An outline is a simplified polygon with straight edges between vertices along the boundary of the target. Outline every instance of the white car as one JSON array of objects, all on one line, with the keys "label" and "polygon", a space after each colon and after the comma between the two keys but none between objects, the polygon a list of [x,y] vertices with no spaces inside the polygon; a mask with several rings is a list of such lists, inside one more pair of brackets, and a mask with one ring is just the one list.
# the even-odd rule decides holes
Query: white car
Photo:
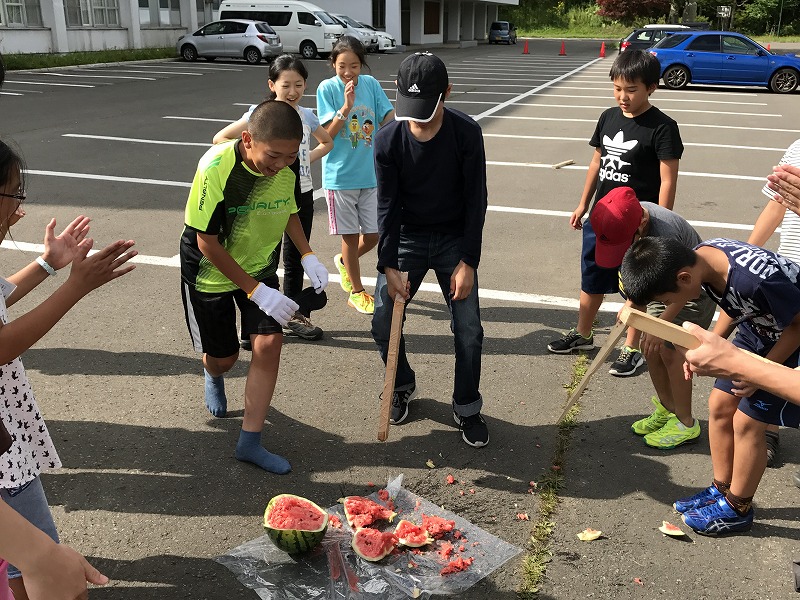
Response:
[{"label": "white car", "polygon": [[377,30],[371,25],[361,22],[360,25],[374,32],[378,37],[378,46],[377,51],[381,53],[395,49],[397,45],[396,40],[392,35],[384,31]]},{"label": "white car", "polygon": [[376,34],[373,30],[364,27],[358,22],[346,15],[342,14],[333,14],[332,16],[339,21],[345,30],[345,34],[354,37],[362,42],[368,52],[374,52],[378,50],[379,46],[378,38]]}]

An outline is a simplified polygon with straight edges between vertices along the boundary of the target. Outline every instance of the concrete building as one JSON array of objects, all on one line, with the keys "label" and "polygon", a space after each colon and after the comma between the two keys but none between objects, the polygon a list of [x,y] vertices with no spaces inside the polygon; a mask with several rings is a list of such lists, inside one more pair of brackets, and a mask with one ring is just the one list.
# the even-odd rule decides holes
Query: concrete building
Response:
[{"label": "concrete building", "polygon": [[[0,0],[0,53],[55,53],[173,46],[181,35],[217,18],[220,0]],[[470,45],[486,38],[489,24],[496,19],[499,5],[517,5],[519,0],[316,0],[316,4],[329,11],[345,14],[390,32],[401,44],[425,44],[455,42]]]}]

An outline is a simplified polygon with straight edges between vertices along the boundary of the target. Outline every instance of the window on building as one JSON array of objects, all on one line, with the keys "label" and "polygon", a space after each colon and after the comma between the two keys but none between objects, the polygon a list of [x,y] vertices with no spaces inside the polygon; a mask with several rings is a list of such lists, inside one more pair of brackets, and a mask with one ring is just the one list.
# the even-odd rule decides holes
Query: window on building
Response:
[{"label": "window on building", "polygon": [[386,0],[372,0],[372,26],[378,29],[385,29],[386,25]]},{"label": "window on building", "polygon": [[432,35],[440,33],[440,6],[439,2],[430,2],[426,1],[424,4],[424,23],[423,30],[425,35]]},{"label": "window on building", "polygon": [[80,27],[84,26],[93,27],[118,27],[120,24],[118,0],[65,0],[64,7],[68,27]]},{"label": "window on building", "polygon": [[42,26],[42,20],[39,0],[0,0],[0,25],[11,27],[33,27]]}]

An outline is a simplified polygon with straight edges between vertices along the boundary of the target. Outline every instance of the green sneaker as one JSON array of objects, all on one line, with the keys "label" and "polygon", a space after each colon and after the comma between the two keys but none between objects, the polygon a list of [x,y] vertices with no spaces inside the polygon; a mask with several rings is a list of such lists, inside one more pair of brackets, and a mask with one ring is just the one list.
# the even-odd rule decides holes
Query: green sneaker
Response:
[{"label": "green sneaker", "polygon": [[662,428],[644,436],[644,440],[647,445],[651,447],[663,450],[669,450],[686,443],[694,442],[700,436],[700,427],[699,422],[695,419],[692,427],[686,427],[677,417],[673,415]]},{"label": "green sneaker", "polygon": [[343,290],[348,293],[352,293],[352,284],[346,269],[343,263],[341,254],[334,255],[334,263],[339,272],[340,276],[340,285]]},{"label": "green sneaker", "polygon": [[656,407],[655,411],[649,416],[634,422],[631,427],[632,431],[637,435],[645,435],[659,430],[675,415],[664,408],[656,396],[652,396],[651,400]]},{"label": "green sneaker", "polygon": [[354,308],[359,312],[363,314],[374,314],[374,300],[373,296],[364,291],[357,293],[350,293],[348,301],[348,305]]}]

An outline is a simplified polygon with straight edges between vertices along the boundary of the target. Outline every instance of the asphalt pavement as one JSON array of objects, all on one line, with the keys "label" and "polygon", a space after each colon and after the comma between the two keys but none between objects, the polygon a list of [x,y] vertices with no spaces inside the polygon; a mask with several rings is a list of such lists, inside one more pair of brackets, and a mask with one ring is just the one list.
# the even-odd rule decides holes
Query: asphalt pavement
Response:
[{"label": "asphalt pavement", "polygon": [[[475,450],[462,443],[450,415],[452,340],[441,296],[432,286],[424,288],[408,311],[408,346],[421,390],[408,423],[391,429],[388,443],[374,441],[382,367],[369,333],[369,320],[346,306],[346,295],[332,282],[327,308],[313,315],[326,334],[320,343],[286,339],[277,389],[264,436],[265,445],[293,462],[290,475],[274,476],[233,459],[248,355],[226,379],[232,418],[210,419],[202,400],[202,369],[185,329],[179,291],[178,244],[189,181],[213,134],[263,97],[268,69],[239,61],[153,62],[9,74],[3,91],[0,136],[23,149],[30,173],[26,216],[0,252],[6,275],[32,259],[51,215],[64,225],[79,212],[89,215],[98,245],[120,238],[135,238],[141,256],[135,272],[91,294],[23,358],[65,468],[43,478],[63,540],[90,557],[114,582],[90,595],[96,599],[255,598],[211,558],[261,534],[261,515],[269,498],[284,491],[305,496],[325,507],[403,472],[407,488],[524,548],[531,528],[517,513],[537,514],[537,499],[527,487],[550,469],[556,429],[575,357],[549,355],[545,344],[574,323],[577,305],[580,235],[568,227],[567,216],[577,205],[592,151],[588,143],[600,111],[614,104],[608,74],[614,53],[599,59],[599,42],[566,40],[566,56],[559,56],[560,40],[536,40],[524,56],[521,45],[434,50],[446,61],[455,89],[448,104],[477,118],[485,133],[490,203],[480,275],[485,340],[482,385],[491,444]],[[617,380],[600,371],[587,390],[564,470],[566,485],[555,520],[553,551],[542,598],[786,598],[795,594],[789,564],[796,556],[798,491],[790,481],[799,461],[796,430],[782,431],[782,467],[768,470],[756,498],[756,524],[749,535],[717,540],[690,535],[687,543],[666,538],[656,531],[662,520],[680,521],[670,507],[675,499],[707,484],[711,477],[706,431],[708,380],[696,382],[696,408],[704,431],[698,444],[666,453],[649,450],[628,428],[648,410],[651,387],[646,373]],[[651,101],[678,121],[685,145],[675,209],[696,224],[701,236],[746,238],[766,199],[760,194],[763,178],[799,134],[797,94],[779,96],[762,89],[691,86],[684,91],[656,90]],[[466,600],[514,598],[522,576],[519,558],[471,589]],[[332,272],[339,239],[327,235],[324,202],[318,199],[311,245]],[[369,56],[371,72],[394,99],[393,80],[404,53]],[[307,61],[310,75],[304,106],[315,107],[314,89],[333,72],[323,61]],[[12,316],[35,305],[66,276],[64,272],[13,307]],[[587,527],[604,530],[604,538],[592,543],[579,542],[574,534]],[[615,298],[609,298],[597,342],[612,323]],[[467,484],[446,486],[447,473]]]}]

